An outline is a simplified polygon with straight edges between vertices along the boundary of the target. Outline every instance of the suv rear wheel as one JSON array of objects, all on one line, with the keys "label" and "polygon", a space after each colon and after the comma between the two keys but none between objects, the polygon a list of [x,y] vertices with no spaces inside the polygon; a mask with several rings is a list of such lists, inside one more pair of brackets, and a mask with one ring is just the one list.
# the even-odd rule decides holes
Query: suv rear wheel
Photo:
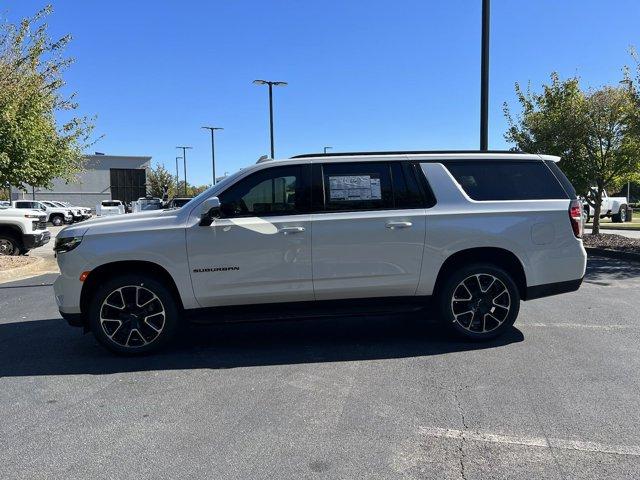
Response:
[{"label": "suv rear wheel", "polygon": [[89,320],[91,329],[98,341],[108,349],[117,353],[134,355],[158,350],[167,344],[175,335],[178,324],[178,310],[176,301],[170,290],[161,283],[145,275],[130,274],[117,277],[104,282],[93,296],[89,311]]},{"label": "suv rear wheel", "polygon": [[463,338],[473,340],[484,340],[494,338],[512,326],[519,312],[520,297],[517,286],[510,275],[504,270],[492,264],[477,263],[457,270],[448,276],[440,290],[438,301],[442,320],[448,328]]}]

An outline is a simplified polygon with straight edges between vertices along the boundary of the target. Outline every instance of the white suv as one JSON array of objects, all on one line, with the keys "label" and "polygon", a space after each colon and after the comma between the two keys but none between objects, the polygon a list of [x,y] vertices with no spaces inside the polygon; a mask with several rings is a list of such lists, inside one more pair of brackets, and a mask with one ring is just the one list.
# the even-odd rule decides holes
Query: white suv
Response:
[{"label": "white suv", "polygon": [[171,339],[182,321],[235,317],[251,319],[352,312],[368,313],[380,309],[416,309],[432,297],[444,323],[466,339],[490,339],[509,329],[517,317],[520,301],[577,290],[586,268],[586,254],[582,244],[582,210],[574,190],[556,164],[558,157],[506,152],[389,152],[303,155],[284,160],[262,162],[241,170],[193,199],[180,209],[154,211],[87,221],[59,232],[55,247],[61,272],[54,286],[59,309],[70,324],[88,328],[106,348],[122,353],[141,353],[159,348]]}]

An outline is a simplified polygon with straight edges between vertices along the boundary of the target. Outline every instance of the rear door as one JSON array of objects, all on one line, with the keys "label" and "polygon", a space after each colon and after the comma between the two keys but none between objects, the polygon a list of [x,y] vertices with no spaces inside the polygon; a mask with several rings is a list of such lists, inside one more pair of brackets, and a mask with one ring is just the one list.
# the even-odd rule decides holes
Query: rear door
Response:
[{"label": "rear door", "polygon": [[313,281],[316,300],[391,296],[410,296],[415,294],[420,274],[425,237],[425,200],[419,189],[413,167],[408,163],[369,161],[371,162],[318,163],[313,166],[313,213],[311,219],[313,227],[312,247],[313,255]]}]

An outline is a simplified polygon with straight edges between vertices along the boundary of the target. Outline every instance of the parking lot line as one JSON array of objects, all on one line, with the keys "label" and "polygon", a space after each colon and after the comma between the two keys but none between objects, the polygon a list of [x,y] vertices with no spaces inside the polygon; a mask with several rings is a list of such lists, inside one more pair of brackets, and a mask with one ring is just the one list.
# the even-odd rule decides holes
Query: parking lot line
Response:
[{"label": "parking lot line", "polygon": [[591,324],[569,323],[548,323],[538,322],[524,323],[517,324],[518,328],[525,327],[544,327],[567,328],[585,329],[606,330],[636,329],[640,327],[638,325],[618,324]]},{"label": "parking lot line", "polygon": [[435,427],[420,427],[419,430],[422,435],[433,437],[457,439],[471,441],[491,443],[521,445],[525,446],[574,450],[609,454],[633,456],[640,456],[640,446],[612,445],[589,441],[571,440],[552,438],[521,436],[504,435],[478,431],[450,429]]}]

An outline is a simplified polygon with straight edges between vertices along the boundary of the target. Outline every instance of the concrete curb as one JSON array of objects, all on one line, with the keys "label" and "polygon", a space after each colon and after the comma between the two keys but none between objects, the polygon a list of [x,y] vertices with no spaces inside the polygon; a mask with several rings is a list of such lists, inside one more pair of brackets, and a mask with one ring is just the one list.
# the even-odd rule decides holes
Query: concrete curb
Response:
[{"label": "concrete curb", "polygon": [[640,253],[634,253],[601,248],[595,247],[585,247],[586,252],[590,256],[603,256],[603,257],[640,262]]},{"label": "concrete curb", "polygon": [[609,226],[603,227],[601,224],[600,229],[601,230],[622,231],[640,231],[640,226],[636,227],[635,226],[631,227],[619,227]]},{"label": "concrete curb", "polygon": [[4,283],[12,281],[33,275],[36,275],[47,272],[40,272],[45,263],[45,259],[41,257],[31,257],[36,259],[36,261],[28,265],[17,267],[7,270],[0,271],[0,283]]}]

